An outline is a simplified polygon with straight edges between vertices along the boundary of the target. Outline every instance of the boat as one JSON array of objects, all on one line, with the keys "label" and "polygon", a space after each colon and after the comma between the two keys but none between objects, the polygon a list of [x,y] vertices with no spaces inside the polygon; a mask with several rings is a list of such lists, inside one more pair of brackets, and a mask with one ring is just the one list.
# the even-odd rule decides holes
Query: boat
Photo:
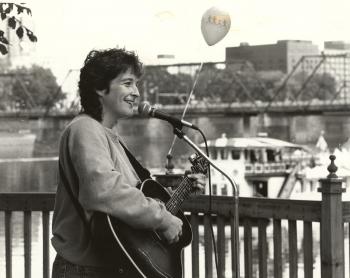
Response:
[{"label": "boat", "polygon": [[[284,198],[289,198],[297,182],[302,180],[303,169],[312,162],[312,156],[307,147],[278,139],[269,137],[265,135],[254,137],[238,137],[228,138],[224,132],[221,137],[207,142],[210,157],[214,163],[238,184],[240,196],[253,197]],[[211,166],[211,190],[213,195],[222,195],[232,196],[232,187],[229,180],[225,176]],[[204,150],[206,145],[203,143],[199,146]],[[206,190],[207,195],[210,190]]]},{"label": "boat", "polygon": [[[239,188],[239,195],[243,197],[290,198],[295,188],[301,188],[304,177],[304,170],[314,162],[314,157],[310,149],[305,146],[274,138],[268,137],[264,134],[260,134],[255,137],[238,137],[228,138],[224,132],[221,137],[207,141],[209,156],[215,164],[215,165],[236,182]],[[213,167],[211,167],[211,187],[207,186],[204,193],[220,196],[232,196],[233,192],[230,181],[221,173]],[[164,172],[159,169],[151,169],[152,176],[159,182],[165,186],[176,187],[184,173],[183,169],[173,168]],[[205,152],[205,144],[202,143],[198,146]]]}]

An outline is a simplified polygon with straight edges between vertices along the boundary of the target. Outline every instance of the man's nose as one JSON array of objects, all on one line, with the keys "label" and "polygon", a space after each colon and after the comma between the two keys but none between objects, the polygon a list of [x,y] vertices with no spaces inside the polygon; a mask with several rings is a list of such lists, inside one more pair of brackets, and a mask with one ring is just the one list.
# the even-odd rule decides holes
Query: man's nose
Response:
[{"label": "man's nose", "polygon": [[138,97],[140,96],[139,90],[138,90],[137,86],[135,86],[132,94],[133,96]]}]

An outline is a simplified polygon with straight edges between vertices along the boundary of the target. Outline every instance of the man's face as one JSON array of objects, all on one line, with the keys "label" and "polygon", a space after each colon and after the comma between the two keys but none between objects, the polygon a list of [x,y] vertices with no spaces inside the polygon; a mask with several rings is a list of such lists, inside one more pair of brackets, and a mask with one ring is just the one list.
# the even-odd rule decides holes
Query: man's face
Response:
[{"label": "man's face", "polygon": [[109,93],[108,94],[106,90],[102,91],[98,91],[101,98],[103,109],[104,116],[117,120],[123,118],[129,117],[133,115],[133,107],[135,104],[137,99],[140,95],[137,86],[138,79],[129,68],[126,72],[119,74],[116,78],[111,81]]}]

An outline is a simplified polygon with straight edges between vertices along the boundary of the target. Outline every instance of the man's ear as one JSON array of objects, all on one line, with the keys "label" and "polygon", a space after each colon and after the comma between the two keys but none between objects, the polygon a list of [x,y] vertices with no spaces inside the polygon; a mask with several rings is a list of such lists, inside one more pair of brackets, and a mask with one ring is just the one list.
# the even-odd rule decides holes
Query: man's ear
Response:
[{"label": "man's ear", "polygon": [[106,91],[106,89],[101,90],[97,90],[96,88],[96,92],[100,97],[101,95],[101,97],[105,95]]}]

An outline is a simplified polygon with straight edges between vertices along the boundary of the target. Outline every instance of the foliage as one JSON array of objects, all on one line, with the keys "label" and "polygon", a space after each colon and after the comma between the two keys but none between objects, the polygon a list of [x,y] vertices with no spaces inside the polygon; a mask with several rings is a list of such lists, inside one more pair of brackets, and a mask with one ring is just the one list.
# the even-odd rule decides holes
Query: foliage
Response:
[{"label": "foliage", "polygon": [[[310,100],[314,99],[327,100],[334,98],[336,93],[336,81],[334,77],[327,73],[319,74],[317,73],[312,76],[308,73],[297,72],[288,80],[287,85],[283,83],[285,76],[281,71],[264,71],[256,72],[250,64],[246,63],[231,64],[221,65],[213,63],[206,63],[203,67],[200,73],[194,95],[196,100],[207,103],[220,102],[254,102],[259,101],[268,102],[272,101],[299,100]],[[154,66],[150,67],[146,67],[146,72],[144,76],[141,91],[144,97],[152,103],[171,104],[183,103],[185,99],[170,97],[172,92],[174,96],[183,94],[188,95],[193,85],[194,80],[194,76],[183,72],[179,69],[175,71],[163,66]]]},{"label": "foliage", "polygon": [[223,69],[218,69],[213,65],[204,67],[199,78],[198,85],[196,92],[196,97],[207,101],[238,102],[253,102],[258,100],[263,101],[269,101],[271,98],[271,88],[277,80],[278,82],[280,77],[275,80],[270,78],[265,80],[258,75],[251,67],[243,64],[239,66],[228,65]]},{"label": "foliage", "polygon": [[336,81],[334,77],[327,73],[320,74],[316,74],[308,79],[308,75],[302,72],[298,72],[293,78],[289,85],[289,97],[295,100],[310,100],[314,99],[323,100],[330,100],[335,95],[336,91]]},{"label": "foliage", "polygon": [[[24,26],[18,18],[19,14],[25,13],[31,17],[31,10],[22,4],[8,3],[2,2],[4,3],[0,3],[0,14],[1,20],[5,22],[9,28],[13,29],[20,40],[26,35],[31,42],[36,42],[37,38],[31,30]],[[5,31],[0,29],[0,53],[5,56],[8,52],[8,49],[10,42],[9,42]]]},{"label": "foliage", "polygon": [[192,79],[190,75],[182,73],[173,74],[168,71],[166,67],[146,67],[145,73],[143,77],[141,82],[140,91],[144,98],[153,103],[159,102],[169,104],[175,104],[184,103],[186,100],[186,96],[189,92]]},{"label": "foliage", "polygon": [[2,103],[7,103],[7,107],[11,109],[49,109],[58,104],[61,100],[65,99],[65,94],[61,91],[51,70],[35,65],[30,68],[23,67],[10,71],[8,75],[13,77],[8,80],[7,84],[11,84],[7,93],[3,94],[3,98],[6,94],[6,99],[1,100]]}]

